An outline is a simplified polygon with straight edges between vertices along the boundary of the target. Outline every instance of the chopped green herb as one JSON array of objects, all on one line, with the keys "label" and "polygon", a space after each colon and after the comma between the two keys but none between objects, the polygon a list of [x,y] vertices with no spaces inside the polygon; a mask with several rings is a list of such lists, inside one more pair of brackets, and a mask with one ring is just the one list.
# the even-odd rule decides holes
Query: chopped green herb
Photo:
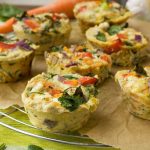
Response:
[{"label": "chopped green herb", "polygon": [[98,93],[97,89],[95,88],[90,87],[92,86],[86,86],[86,88],[88,92],[88,93],[92,94],[96,96]]},{"label": "chopped green herb", "polygon": [[44,93],[39,91],[31,92],[31,91],[33,87],[28,87],[26,90],[26,95],[28,96],[32,94],[37,94],[44,95]]},{"label": "chopped green herb", "polygon": [[144,70],[143,66],[142,66],[138,64],[136,64],[135,68],[133,70],[137,73],[141,75],[148,76],[146,71]]},{"label": "chopped green herb", "polygon": [[57,34],[58,33],[59,33],[56,28],[53,28],[52,31]]},{"label": "chopped green herb", "polygon": [[61,50],[61,47],[57,46],[54,46],[50,48],[52,52],[57,52]]},{"label": "chopped green herb", "polygon": [[6,148],[7,148],[5,144],[1,144],[0,146],[0,150],[6,150]]},{"label": "chopped green herb", "polygon": [[27,12],[25,11],[23,12],[22,12],[16,15],[16,17],[19,21],[20,20],[27,16]]},{"label": "chopped green herb", "polygon": [[53,24],[54,28],[56,28],[56,29],[60,27],[61,26],[61,22],[59,21],[55,21]]},{"label": "chopped green herb", "polygon": [[12,17],[14,17],[18,14],[22,13],[23,11],[22,10],[11,5],[6,4],[2,4],[1,6],[0,4],[0,19],[1,21],[5,21]]},{"label": "chopped green herb", "polygon": [[78,78],[71,75],[64,75],[63,77],[67,78],[68,79],[78,79]]},{"label": "chopped green herb", "polygon": [[48,74],[44,74],[44,78],[46,78],[48,80],[52,79],[53,77],[57,75],[58,74],[46,73]]},{"label": "chopped green herb", "polygon": [[124,23],[122,26],[122,28],[126,28],[130,25],[128,23]]},{"label": "chopped green herb", "polygon": [[38,146],[34,145],[29,145],[28,148],[28,150],[44,150],[44,149]]},{"label": "chopped green herb", "polygon": [[104,33],[98,32],[98,34],[96,36],[97,39],[101,41],[106,42],[106,37]]},{"label": "chopped green herb", "polygon": [[85,52],[87,51],[87,48],[83,48],[82,51]]},{"label": "chopped green herb", "polygon": [[108,33],[111,35],[117,34],[119,32],[123,29],[122,26],[118,25],[113,25],[108,29]]},{"label": "chopped green herb", "polygon": [[42,34],[49,33],[50,27],[52,25],[48,24],[46,26],[45,24],[44,30],[43,28]]},{"label": "chopped green herb", "polygon": [[128,41],[124,41],[124,44],[128,46],[133,46],[133,44],[132,43]]},{"label": "chopped green herb", "polygon": [[78,87],[73,95],[69,95],[66,91],[62,94],[64,95],[57,100],[60,101],[61,105],[70,111],[74,111],[75,110],[82,104],[86,102],[86,99],[82,91],[81,87]]},{"label": "chopped green herb", "polygon": [[0,40],[1,42],[5,41],[5,39],[4,35],[0,34]]}]

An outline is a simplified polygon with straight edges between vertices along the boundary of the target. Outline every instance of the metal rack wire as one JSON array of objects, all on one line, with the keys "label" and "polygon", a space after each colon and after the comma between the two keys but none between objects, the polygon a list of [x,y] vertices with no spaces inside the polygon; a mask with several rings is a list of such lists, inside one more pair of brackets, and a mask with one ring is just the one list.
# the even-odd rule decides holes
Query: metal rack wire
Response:
[{"label": "metal rack wire", "polygon": [[[106,145],[94,142],[93,140],[93,142],[89,142],[90,138],[86,136],[75,135],[71,134],[72,135],[68,134],[54,133],[49,133],[52,135],[56,135],[61,137],[74,138],[74,141],[64,140],[59,139],[50,137],[43,136],[33,133],[23,130],[8,124],[3,121],[1,121],[1,118],[5,117],[10,120],[25,126],[30,128],[34,128],[33,129],[42,131],[42,130],[34,126],[29,123],[27,123],[23,121],[20,119],[16,119],[16,118],[11,116],[14,112],[19,111],[17,112],[24,114],[22,115],[27,115],[23,108],[21,108],[17,106],[12,106],[13,110],[6,112],[4,112],[0,111],[0,125],[5,127],[16,132],[18,132],[22,134],[26,135],[40,139],[49,141],[56,142],[64,144],[75,145],[79,146],[94,147],[112,147],[107,145]],[[86,141],[87,139],[87,142],[79,142],[75,139],[84,139]]]}]

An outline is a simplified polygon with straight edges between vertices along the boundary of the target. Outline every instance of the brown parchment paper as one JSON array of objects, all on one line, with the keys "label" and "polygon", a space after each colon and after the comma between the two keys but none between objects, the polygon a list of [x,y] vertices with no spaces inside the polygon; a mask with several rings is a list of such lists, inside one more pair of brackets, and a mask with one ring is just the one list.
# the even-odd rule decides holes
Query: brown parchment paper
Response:
[{"label": "brown parchment paper", "polygon": [[[99,87],[99,94],[98,96],[101,101],[101,103],[99,107],[95,113],[93,115],[85,127],[80,132],[87,135],[91,138],[98,142],[100,142],[106,144],[111,145],[117,148],[121,148],[121,150],[150,150],[150,121],[145,120],[137,118],[132,115],[128,112],[127,103],[126,101],[122,99],[122,95],[121,91],[119,87],[115,82],[114,79],[110,79],[103,83],[104,84]],[[138,20],[131,19],[129,22],[131,26],[139,30],[149,39],[150,39],[150,23]],[[118,70],[124,69],[126,68],[117,67],[113,67],[113,73],[114,73]],[[145,65],[150,64],[150,58],[148,58],[143,65]],[[148,52],[150,52],[149,48],[150,46],[147,47]]]},{"label": "brown parchment paper", "polygon": [[[119,87],[115,82],[113,78],[110,78],[103,83],[99,88],[99,93],[98,97],[101,101],[99,107],[95,113],[91,117],[87,124],[84,128],[80,130],[80,133],[88,135],[89,137],[98,142],[114,146],[114,147],[121,148],[121,150],[150,150],[150,121],[143,120],[135,117],[130,114],[127,109],[126,101],[123,100],[121,96],[121,91]],[[21,102],[21,94],[24,89],[26,85],[28,80],[33,76],[46,70],[45,62],[43,56],[36,56],[34,59],[31,77],[22,81],[15,83],[4,84],[0,84],[0,109],[9,107],[14,104],[19,104],[17,105],[23,106]],[[150,23],[133,19],[130,20],[130,25],[141,31],[150,39]],[[75,21],[72,24],[73,30],[69,42],[71,44],[83,42],[84,41],[84,37],[81,32]],[[113,73],[117,72],[116,71],[125,68],[117,67],[113,67]],[[150,61],[147,60],[148,64]]]}]

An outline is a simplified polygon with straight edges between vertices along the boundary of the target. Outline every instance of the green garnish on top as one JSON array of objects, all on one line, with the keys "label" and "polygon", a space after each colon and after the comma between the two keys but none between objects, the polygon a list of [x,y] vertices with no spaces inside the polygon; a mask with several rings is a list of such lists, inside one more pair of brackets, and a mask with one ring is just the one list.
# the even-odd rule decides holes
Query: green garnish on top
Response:
[{"label": "green garnish on top", "polygon": [[81,87],[78,87],[73,95],[69,95],[65,90],[64,92],[62,96],[62,98],[61,96],[58,100],[61,104],[61,105],[70,111],[74,111],[75,110],[82,104],[86,102],[86,99],[82,91]]},{"label": "green garnish on top", "polygon": [[61,46],[53,46],[50,48],[51,52],[56,52],[61,51],[63,47]]},{"label": "green garnish on top", "polygon": [[124,44],[128,46],[133,46],[133,44],[132,43],[128,41],[124,41]]},{"label": "green garnish on top", "polygon": [[44,73],[44,78],[48,80],[50,80],[55,76],[58,74],[48,73]]},{"label": "green garnish on top", "polygon": [[110,28],[108,29],[108,33],[111,35],[113,35],[118,33],[124,28],[122,26],[118,25],[114,25],[110,26]]},{"label": "green garnish on top", "polygon": [[106,38],[105,34],[99,31],[97,35],[96,34],[96,39],[101,41],[106,42]]},{"label": "green garnish on top", "polygon": [[128,26],[128,23],[125,23],[121,25],[111,25],[108,29],[108,33],[111,35],[117,34],[118,33],[125,28],[129,27]]},{"label": "green garnish on top", "polygon": [[138,64],[136,64],[135,68],[133,70],[140,75],[146,76],[147,77],[148,76],[146,71],[144,70],[143,66],[142,66]]},{"label": "green garnish on top", "polygon": [[5,39],[4,35],[0,34],[0,40],[1,42],[5,41]]},{"label": "green garnish on top", "polygon": [[69,79],[78,79],[78,78],[71,75],[65,75],[62,77]]}]

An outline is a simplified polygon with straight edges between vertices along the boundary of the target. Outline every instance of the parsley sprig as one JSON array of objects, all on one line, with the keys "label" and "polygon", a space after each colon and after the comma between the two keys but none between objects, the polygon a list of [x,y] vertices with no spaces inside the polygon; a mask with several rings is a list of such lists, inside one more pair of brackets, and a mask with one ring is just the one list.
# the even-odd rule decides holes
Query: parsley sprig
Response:
[{"label": "parsley sprig", "polygon": [[82,87],[78,87],[73,95],[70,95],[66,92],[68,91],[64,91],[63,95],[58,100],[61,104],[61,105],[70,111],[74,111],[75,110],[82,104],[86,102],[86,99],[81,88]]}]

